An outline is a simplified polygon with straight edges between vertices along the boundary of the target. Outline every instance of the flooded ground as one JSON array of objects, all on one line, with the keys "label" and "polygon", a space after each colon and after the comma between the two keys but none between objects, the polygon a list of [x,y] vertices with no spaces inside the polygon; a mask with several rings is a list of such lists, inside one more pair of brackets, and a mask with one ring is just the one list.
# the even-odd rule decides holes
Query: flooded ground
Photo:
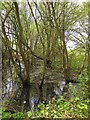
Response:
[{"label": "flooded ground", "polygon": [[[63,95],[63,92],[66,85],[65,85],[66,83],[64,79],[63,73],[61,69],[49,69],[47,68],[45,75],[44,82],[42,90],[43,97],[43,101],[46,101],[48,103],[54,96],[56,99],[60,96]],[[14,77],[9,77],[10,75],[10,70],[6,71],[6,76],[4,78],[8,79],[7,80],[3,82],[3,92],[2,96],[3,102],[7,100],[12,99],[16,97],[17,99],[20,96],[22,88],[22,86],[19,80],[15,74],[11,75]],[[30,99],[29,97],[30,107],[34,106],[32,105],[32,101],[33,99],[33,105],[35,100],[38,104],[39,96],[39,86],[41,81],[43,68],[42,63],[41,65],[39,64],[38,66],[34,66],[32,70],[31,68],[30,79]],[[71,96],[70,90],[68,87],[67,89],[68,93],[71,98]],[[24,102],[23,105],[25,102],[24,100]],[[14,74],[14,71],[13,72]]]}]

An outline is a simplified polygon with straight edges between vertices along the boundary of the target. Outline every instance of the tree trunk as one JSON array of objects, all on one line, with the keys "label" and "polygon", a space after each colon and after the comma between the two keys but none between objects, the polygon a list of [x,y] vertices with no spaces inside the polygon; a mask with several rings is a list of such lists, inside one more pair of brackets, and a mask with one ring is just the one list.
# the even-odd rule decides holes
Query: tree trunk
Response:
[{"label": "tree trunk", "polygon": [[23,108],[22,112],[24,110],[28,110],[26,111],[30,110],[30,100],[29,102],[30,96],[30,82],[29,84],[28,80],[27,80],[23,82],[23,86],[22,90],[19,101],[19,105],[23,107],[20,108],[24,107]]},{"label": "tree trunk", "polygon": [[25,40],[24,33],[23,35],[23,30],[20,18],[19,12],[19,8],[17,2],[13,2],[13,3],[15,7],[16,16],[18,24],[19,32],[18,39],[17,43],[18,41],[18,45],[20,52],[21,56],[25,66],[26,76],[25,74],[26,79],[29,79],[29,74],[30,70],[29,65],[30,65],[28,59],[27,61],[28,57],[26,55],[27,50],[26,52],[23,48],[23,43]]},{"label": "tree trunk", "polygon": [[87,50],[86,48],[84,57],[81,67],[79,74],[79,75],[83,75],[84,65],[86,60]]},{"label": "tree trunk", "polygon": [[63,67],[63,71],[66,82],[72,81],[70,79],[70,72],[68,60],[68,55],[65,41],[65,16],[64,9],[65,7],[63,2],[62,5],[63,3],[62,8],[62,12],[63,10],[62,15],[62,27],[61,34],[62,48],[62,59]]},{"label": "tree trunk", "polygon": [[45,65],[46,61],[44,61],[43,72],[42,78],[39,88],[39,102],[42,102],[43,100],[43,85],[45,76],[46,68],[46,63]]},{"label": "tree trunk", "polygon": [[46,61],[45,48],[43,46],[43,56],[44,60],[43,73],[41,81],[39,88],[39,101],[42,102],[43,100],[43,85],[45,76],[46,70]]},{"label": "tree trunk", "polygon": [[[87,48],[88,56],[88,94],[89,92],[88,96],[90,100],[90,2],[88,2],[88,48],[87,46],[88,50]],[[89,101],[88,108],[88,114],[89,112],[88,117],[89,119],[90,117],[90,103]]]}]

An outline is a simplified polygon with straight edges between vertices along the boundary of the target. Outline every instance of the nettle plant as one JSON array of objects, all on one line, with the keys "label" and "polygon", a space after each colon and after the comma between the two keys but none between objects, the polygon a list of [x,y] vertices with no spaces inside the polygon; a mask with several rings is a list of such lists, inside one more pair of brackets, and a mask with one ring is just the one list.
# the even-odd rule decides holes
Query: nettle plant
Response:
[{"label": "nettle plant", "polygon": [[87,118],[88,116],[88,104],[90,101],[89,99],[83,100],[77,97],[72,98],[69,100],[64,99],[62,95],[57,101],[54,97],[52,100],[53,101],[48,102],[50,103],[46,105],[42,103],[38,105],[38,109],[35,109],[33,113],[31,111],[25,112],[19,112],[12,114],[8,112],[5,112],[5,109],[3,109],[2,116],[3,114],[2,118],[4,119],[8,118],[7,119],[15,118],[16,119],[25,119],[27,120],[33,117],[35,118],[39,117],[52,118],[75,118],[73,117],[78,118],[76,117],[81,118]]},{"label": "nettle plant", "polygon": [[64,99],[62,95],[57,101],[54,97],[50,103],[45,106],[43,103],[39,104],[38,109],[39,107],[39,112],[37,109],[35,112],[34,116],[37,117],[37,116],[39,117],[54,118],[69,118],[78,117],[83,118],[83,117],[87,118],[88,116],[88,106],[87,104],[89,103],[89,99],[83,100],[79,99],[81,98],[75,97],[77,98],[72,98],[69,100]]}]

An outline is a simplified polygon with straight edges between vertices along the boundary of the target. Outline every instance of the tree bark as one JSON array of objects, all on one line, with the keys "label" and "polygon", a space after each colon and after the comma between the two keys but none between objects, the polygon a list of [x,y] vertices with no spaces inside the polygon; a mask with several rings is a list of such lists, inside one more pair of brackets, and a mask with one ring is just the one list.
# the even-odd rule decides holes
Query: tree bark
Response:
[{"label": "tree bark", "polygon": [[25,66],[25,76],[23,77],[22,86],[22,88],[23,86],[22,91],[20,98],[21,97],[20,101],[21,99],[20,104],[22,105],[25,100],[25,102],[24,109],[25,107],[27,111],[29,108],[29,101],[30,87],[30,64],[28,59],[29,59],[26,53],[27,51],[23,49],[23,44],[24,42],[22,41],[25,41],[25,36],[24,38],[23,30],[20,18],[19,12],[19,8],[17,2],[13,2],[13,3],[15,7],[16,18],[17,20],[19,32],[18,38],[18,42],[17,40],[18,44],[19,50],[23,61]]},{"label": "tree bark", "polygon": [[15,10],[18,24],[19,30],[18,43],[19,48],[20,52],[21,55],[25,65],[26,74],[25,78],[26,76],[26,79],[29,79],[29,73],[30,71],[29,72],[30,68],[28,67],[29,65],[29,63],[28,63],[26,55],[24,50],[23,49],[23,42],[25,39],[23,33],[23,29],[21,23],[20,17],[19,14],[19,10],[17,2],[13,2],[14,6],[15,6]]},{"label": "tree bark", "polygon": [[[22,86],[22,91],[19,99],[19,105],[22,106],[21,108],[22,108],[22,112],[23,110],[27,110],[27,111],[30,110],[30,101],[29,100],[30,100],[30,84],[27,79],[27,81],[25,81],[22,83],[24,85]],[[22,107],[23,107],[23,108]]]},{"label": "tree bark", "polygon": [[63,2],[62,5],[62,27],[61,30],[62,28],[61,33],[62,49],[62,56],[63,70],[65,79],[67,83],[72,80],[69,79],[71,79],[70,76],[70,72],[68,60],[68,55],[66,46],[65,37],[65,12],[64,11],[65,7]]},{"label": "tree bark", "polygon": [[[90,98],[90,2],[88,2],[88,44],[87,48],[88,54],[88,91],[89,95],[88,93],[89,100]],[[90,118],[90,103],[89,101],[88,110],[88,118]]]},{"label": "tree bark", "polygon": [[87,50],[86,48],[83,60],[81,67],[79,74],[79,75],[83,75],[83,72],[86,59],[87,51]]}]

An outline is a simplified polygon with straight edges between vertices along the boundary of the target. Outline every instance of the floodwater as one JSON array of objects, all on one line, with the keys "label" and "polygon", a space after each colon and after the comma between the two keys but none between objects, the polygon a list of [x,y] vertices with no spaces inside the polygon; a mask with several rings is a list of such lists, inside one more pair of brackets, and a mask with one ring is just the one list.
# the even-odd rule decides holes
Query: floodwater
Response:
[{"label": "floodwater", "polygon": [[[54,80],[54,82],[44,83],[43,88],[43,100],[51,101],[51,100],[53,97],[58,98],[61,94],[62,96],[62,92],[65,85],[65,81],[56,82],[58,81],[55,82]],[[8,79],[4,87],[3,88],[3,92],[2,96],[3,100],[4,101],[12,97],[12,94],[16,91],[18,91],[17,95],[18,93],[19,95],[19,91],[17,90],[19,90],[19,86],[9,78]],[[36,83],[31,83],[30,87],[31,85],[30,92],[30,103],[32,99],[33,98],[36,100],[40,99],[39,98],[39,85]]]},{"label": "floodwater", "polygon": [[[54,69],[52,72],[50,71],[47,72],[46,77],[48,78],[46,78],[44,82],[42,92],[43,90],[43,100],[48,102],[52,100],[51,99],[54,97],[57,98],[61,96],[62,94],[63,96],[63,89],[64,89],[66,85],[65,86],[65,81],[62,76],[62,78],[60,78],[62,74],[58,71],[59,72],[55,72]],[[13,98],[12,96],[16,94],[17,98],[20,95],[21,89],[22,88],[21,83],[17,82],[18,80],[19,82],[18,78],[16,78],[15,74],[13,77],[13,81],[11,76],[11,78],[8,76],[10,76],[10,72],[8,70],[6,74],[7,76],[7,80],[3,83],[2,92],[3,90],[2,95],[2,100],[5,101],[8,99]],[[38,81],[40,81],[40,78],[42,77],[40,77],[42,69],[38,70],[40,69],[35,69],[37,70],[33,72],[32,70],[31,77],[32,81],[30,85],[30,106],[32,102],[32,100],[36,100],[36,102],[39,98],[39,86]],[[71,97],[70,89],[68,89],[70,96]],[[34,106],[33,104],[31,107]],[[48,75],[50,77],[47,77]],[[14,71],[13,72],[14,74]]]}]

